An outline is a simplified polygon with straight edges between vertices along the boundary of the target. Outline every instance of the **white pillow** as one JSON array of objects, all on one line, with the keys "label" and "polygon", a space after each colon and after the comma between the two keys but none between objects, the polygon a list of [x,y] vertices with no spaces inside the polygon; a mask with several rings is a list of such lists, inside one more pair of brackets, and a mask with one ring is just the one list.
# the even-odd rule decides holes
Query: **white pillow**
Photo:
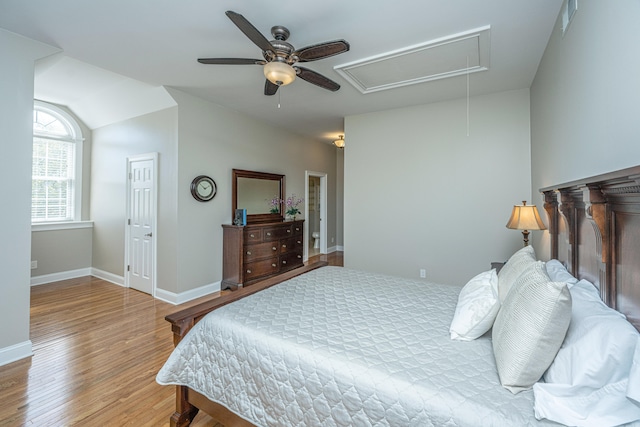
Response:
[{"label": "white pillow", "polygon": [[565,283],[550,281],[543,262],[538,260],[530,266],[514,283],[502,305],[494,323],[492,334],[494,354],[501,384],[514,393],[530,388],[538,381],[552,362],[564,339],[571,317],[571,297]]},{"label": "white pillow", "polygon": [[537,419],[545,418],[569,425],[607,427],[640,420],[640,368],[640,335],[622,314],[608,307],[602,302],[594,285],[582,279],[570,289],[573,300],[572,319],[565,340],[555,359],[544,376],[545,383],[534,384],[535,412]]},{"label": "white pillow", "polygon": [[492,326],[500,307],[500,302],[498,296],[498,280],[496,270],[492,270],[485,272],[479,274],[470,280],[461,290],[453,319],[450,328],[451,339],[466,341],[471,341],[481,336],[489,330]]},{"label": "white pillow", "polygon": [[578,281],[566,268],[561,262],[556,259],[553,259],[545,263],[546,270],[551,280],[555,282],[564,282],[568,284],[569,289]]},{"label": "white pillow", "polygon": [[502,268],[498,274],[498,286],[500,302],[503,302],[516,279],[532,264],[536,261],[536,257],[534,249],[532,246],[526,246],[513,254]]}]

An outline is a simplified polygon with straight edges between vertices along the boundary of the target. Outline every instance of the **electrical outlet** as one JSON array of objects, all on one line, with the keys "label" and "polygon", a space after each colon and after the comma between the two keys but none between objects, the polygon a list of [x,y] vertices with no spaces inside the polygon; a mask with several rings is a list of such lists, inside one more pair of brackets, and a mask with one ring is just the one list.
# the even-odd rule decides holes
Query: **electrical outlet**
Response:
[{"label": "electrical outlet", "polygon": [[424,269],[420,269],[420,278],[426,278],[426,270]]},{"label": "electrical outlet", "polygon": [[331,239],[331,243],[334,243],[335,242],[335,238],[333,236]]},{"label": "electrical outlet", "polygon": [[31,269],[36,269],[38,268],[38,264],[37,260],[33,260],[35,261],[31,261]]}]

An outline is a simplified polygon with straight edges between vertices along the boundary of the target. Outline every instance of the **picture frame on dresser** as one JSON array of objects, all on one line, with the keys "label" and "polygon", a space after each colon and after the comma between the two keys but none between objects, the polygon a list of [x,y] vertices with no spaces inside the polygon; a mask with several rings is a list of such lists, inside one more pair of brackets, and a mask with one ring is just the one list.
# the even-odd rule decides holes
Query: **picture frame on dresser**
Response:
[{"label": "picture frame on dresser", "polygon": [[246,209],[237,209],[236,208],[234,217],[233,224],[239,226],[243,226],[247,225],[247,213]]}]

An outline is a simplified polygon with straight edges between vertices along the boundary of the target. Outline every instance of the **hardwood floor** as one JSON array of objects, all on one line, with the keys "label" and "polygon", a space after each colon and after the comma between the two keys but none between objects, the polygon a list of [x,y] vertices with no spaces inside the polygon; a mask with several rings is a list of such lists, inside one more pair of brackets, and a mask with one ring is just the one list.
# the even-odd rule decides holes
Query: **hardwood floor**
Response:
[{"label": "hardwood floor", "polygon": [[338,266],[344,266],[344,252],[335,252],[328,254],[320,254],[309,258],[307,264],[319,261],[328,261],[329,265]]},{"label": "hardwood floor", "polygon": [[[168,314],[210,299],[212,295],[177,306],[155,300],[146,294],[88,276],[80,278],[31,287],[31,316],[30,337],[33,344],[33,357],[0,367],[0,426],[167,426],[175,404],[175,388],[158,385],[155,381],[156,374],[173,349],[170,326],[163,318]],[[192,423],[194,427],[224,427],[206,414],[200,413]],[[333,265],[342,265],[342,252],[323,256]]]}]

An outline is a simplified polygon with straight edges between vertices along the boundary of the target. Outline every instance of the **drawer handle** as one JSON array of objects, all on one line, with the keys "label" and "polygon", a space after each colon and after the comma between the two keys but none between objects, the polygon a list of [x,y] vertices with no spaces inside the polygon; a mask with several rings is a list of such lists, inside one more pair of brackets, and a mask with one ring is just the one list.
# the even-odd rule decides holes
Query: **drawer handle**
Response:
[{"label": "drawer handle", "polygon": [[278,264],[272,263],[272,267],[274,267],[274,268],[278,266],[276,265]]},{"label": "drawer handle", "polygon": [[291,230],[287,229],[287,231],[286,229],[287,233],[291,233]]},{"label": "drawer handle", "polygon": [[249,269],[247,270],[246,271],[247,274],[251,274],[252,271]]},{"label": "drawer handle", "polygon": [[274,246],[273,248],[272,246],[272,250],[275,251],[278,249]]},{"label": "drawer handle", "polygon": [[287,246],[288,245],[284,244],[283,243],[282,248],[286,248]]},{"label": "drawer handle", "polygon": [[303,243],[299,240],[296,242],[299,244]]},{"label": "drawer handle", "polygon": [[286,264],[285,265],[288,263],[286,262],[288,261],[284,260],[283,259],[282,264]]},{"label": "drawer handle", "polygon": [[251,236],[252,238],[256,236],[254,234],[250,234],[250,238]]},{"label": "drawer handle", "polygon": [[267,236],[271,236],[271,233],[269,232],[266,233]]},{"label": "drawer handle", "polygon": [[298,227],[296,227],[296,231],[300,231],[300,228]]},{"label": "drawer handle", "polygon": [[251,255],[251,251],[247,251],[246,253],[247,255]]},{"label": "drawer handle", "polygon": [[301,255],[297,255],[298,260],[299,259],[303,257]]}]

